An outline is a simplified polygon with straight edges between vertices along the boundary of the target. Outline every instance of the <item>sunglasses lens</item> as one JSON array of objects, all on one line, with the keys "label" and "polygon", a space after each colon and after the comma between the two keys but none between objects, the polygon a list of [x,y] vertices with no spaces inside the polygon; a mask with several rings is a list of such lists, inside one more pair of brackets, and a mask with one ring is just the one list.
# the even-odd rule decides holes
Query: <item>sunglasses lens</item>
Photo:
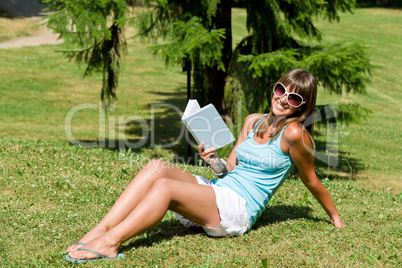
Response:
[{"label": "sunglasses lens", "polygon": [[286,90],[281,84],[277,84],[274,89],[275,96],[276,94],[278,97],[282,97],[285,94]]},{"label": "sunglasses lens", "polygon": [[302,101],[302,100],[301,96],[294,94],[290,93],[288,96],[288,101],[290,105],[297,107],[301,105]]},{"label": "sunglasses lens", "polygon": [[289,104],[290,105],[294,107],[299,107],[303,102],[303,98],[299,95],[295,93],[289,92],[291,93],[287,93],[286,88],[280,83],[279,83],[275,85],[274,89],[274,93],[276,96],[281,98],[282,97],[286,94],[287,94],[287,100]]}]

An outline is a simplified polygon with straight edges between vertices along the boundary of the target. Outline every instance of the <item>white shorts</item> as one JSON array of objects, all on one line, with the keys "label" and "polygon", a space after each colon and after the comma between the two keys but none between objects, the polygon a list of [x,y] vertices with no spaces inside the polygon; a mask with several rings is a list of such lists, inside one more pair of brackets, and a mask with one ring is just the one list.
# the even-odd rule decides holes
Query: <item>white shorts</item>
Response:
[{"label": "white shorts", "polygon": [[181,223],[188,228],[195,227],[202,227],[208,235],[217,237],[236,236],[244,233],[250,229],[250,224],[246,207],[246,203],[245,199],[239,196],[236,192],[229,188],[216,186],[204,177],[200,176],[195,176],[199,184],[202,185],[211,186],[215,192],[217,205],[221,220],[219,225],[214,228],[200,225],[185,218],[178,213],[174,212],[174,213]]}]

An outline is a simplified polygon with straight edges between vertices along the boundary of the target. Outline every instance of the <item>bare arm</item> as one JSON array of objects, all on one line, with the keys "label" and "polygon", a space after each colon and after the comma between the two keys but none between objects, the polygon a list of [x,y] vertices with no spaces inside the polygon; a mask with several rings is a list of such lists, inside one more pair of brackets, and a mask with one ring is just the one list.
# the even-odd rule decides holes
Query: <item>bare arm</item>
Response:
[{"label": "bare arm", "polygon": [[282,150],[289,153],[299,172],[301,180],[317,200],[329,216],[332,224],[340,228],[344,226],[344,225],[327,190],[326,189],[317,178],[314,168],[314,162],[313,155],[306,149],[311,147],[311,143],[307,132],[303,132],[302,128],[297,123],[292,123],[284,130],[284,144],[281,143]]},{"label": "bare arm", "polygon": [[226,162],[228,169],[229,172],[234,169],[237,164],[237,159],[235,153],[235,151],[236,147],[246,140],[246,138],[253,127],[253,123],[260,117],[263,115],[255,113],[247,116],[242,127],[242,129],[240,133],[236,143],[229,156]]}]

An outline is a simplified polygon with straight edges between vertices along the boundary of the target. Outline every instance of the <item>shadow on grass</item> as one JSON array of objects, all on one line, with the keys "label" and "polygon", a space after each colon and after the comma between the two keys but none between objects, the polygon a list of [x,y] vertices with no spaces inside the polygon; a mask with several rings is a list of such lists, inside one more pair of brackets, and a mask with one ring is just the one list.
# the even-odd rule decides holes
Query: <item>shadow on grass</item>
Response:
[{"label": "shadow on grass", "polygon": [[[314,166],[327,177],[330,179],[340,179],[353,180],[353,175],[356,175],[359,171],[364,169],[364,164],[358,159],[352,156],[349,152],[338,150],[336,154],[332,155],[329,155],[329,157],[323,161],[317,158],[315,158]],[[327,142],[315,139],[316,151],[324,155],[326,151]],[[323,135],[318,131],[314,133],[315,137],[319,137]],[[331,165],[327,164],[331,162]]]},{"label": "shadow on grass", "polygon": [[289,220],[301,219],[305,219],[316,222],[326,222],[330,223],[329,221],[324,219],[313,217],[311,216],[312,208],[307,206],[293,205],[271,205],[273,206],[268,206],[264,212],[260,217],[252,228],[255,230],[261,228],[270,224],[282,222]]},{"label": "shadow on grass", "polygon": [[[165,240],[169,240],[173,237],[182,236],[182,237],[197,234],[203,234],[209,236],[200,228],[188,229],[182,225],[178,220],[172,219],[174,220],[163,221],[155,227],[147,232],[147,236],[139,238],[126,245],[120,247],[119,251],[124,252],[129,251],[133,248],[144,247],[150,247],[157,243]],[[283,205],[275,205],[273,206],[269,206],[257,221],[251,230],[256,230],[270,224],[298,219],[305,219],[316,222],[324,222],[331,223],[327,220],[310,216],[312,209],[307,206]]]},{"label": "shadow on grass", "polygon": [[23,18],[23,16],[16,15],[9,13],[5,11],[0,8],[0,18],[13,19],[19,18]]},{"label": "shadow on grass", "polygon": [[[190,139],[195,144],[190,134],[187,133],[184,125],[182,124],[181,117],[187,103],[187,100],[183,88],[177,88],[175,92],[168,93],[164,92],[154,92],[150,93],[163,97],[163,101],[149,105],[150,114],[147,118],[137,117],[135,114],[127,115],[127,120],[120,127],[124,128],[124,132],[120,133],[120,138],[112,139],[108,138],[95,140],[78,139],[80,140],[69,143],[74,146],[81,146],[85,148],[105,148],[114,151],[119,151],[126,150],[130,148],[132,152],[139,154],[144,150],[159,148],[164,148],[173,153],[180,162],[193,163],[192,159],[197,159],[193,154],[195,150],[189,150],[187,139]],[[135,136],[139,138],[124,138],[127,136]],[[156,153],[155,157],[160,157]]]},{"label": "shadow on grass", "polygon": [[129,251],[133,248],[144,247],[150,247],[157,243],[165,240],[169,240],[174,237],[180,236],[181,237],[197,234],[204,234],[206,235],[202,228],[188,229],[181,224],[178,220],[173,219],[171,220],[164,221],[158,224],[157,226],[146,232],[146,237],[137,238],[128,244],[121,246],[119,249],[120,252],[125,252]]}]

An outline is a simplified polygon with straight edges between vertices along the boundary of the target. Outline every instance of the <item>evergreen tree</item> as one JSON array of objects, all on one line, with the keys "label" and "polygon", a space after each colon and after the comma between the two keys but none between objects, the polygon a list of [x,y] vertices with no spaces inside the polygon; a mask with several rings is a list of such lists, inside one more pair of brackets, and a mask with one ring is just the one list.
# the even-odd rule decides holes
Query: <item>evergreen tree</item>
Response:
[{"label": "evergreen tree", "polygon": [[[115,97],[120,55],[125,43],[122,34],[123,27],[129,23],[135,23],[139,31],[138,36],[154,39],[163,38],[163,43],[151,46],[155,53],[162,53],[167,64],[180,64],[184,67],[191,64],[195,83],[193,96],[204,102],[212,102],[222,115],[234,115],[237,100],[243,98],[243,104],[248,104],[240,109],[265,111],[269,110],[270,86],[289,69],[303,68],[314,74],[319,82],[325,89],[338,94],[343,92],[364,93],[372,67],[369,62],[364,46],[346,42],[321,45],[322,35],[313,23],[315,18],[322,17],[331,21],[339,21],[339,12],[352,12],[356,0],[316,0],[308,1],[288,0],[284,1],[274,0],[161,0],[152,1],[144,0],[79,0],[75,1],[59,0],[46,0],[56,12],[49,16],[48,26],[62,34],[62,38],[72,43],[87,46],[85,49],[67,52],[68,56],[87,63],[86,75],[96,69],[102,70],[104,75],[102,95]],[[231,24],[231,11],[233,4],[242,5],[246,8],[248,35],[233,50]],[[342,120],[349,121],[367,115],[368,110],[358,104],[340,105]],[[129,8],[138,5],[146,8],[138,16],[130,17]]]},{"label": "evergreen tree", "polygon": [[[365,47],[360,44],[344,42],[321,45],[322,33],[312,24],[318,16],[331,21],[339,21],[339,12],[352,12],[355,5],[355,0],[302,1],[292,0],[281,1],[275,0],[244,0],[237,3],[245,6],[247,13],[247,26],[249,34],[232,51],[231,10],[235,1],[228,0],[212,1],[199,0],[187,1],[158,1],[153,13],[149,13],[140,19],[141,36],[165,37],[165,44],[153,46],[156,51],[161,50],[167,62],[178,62],[184,65],[189,55],[193,66],[195,86],[194,97],[213,103],[221,114],[233,117],[239,96],[244,96],[243,102],[248,110],[264,112],[269,110],[270,86],[289,69],[302,68],[314,74],[319,82],[325,89],[338,94],[349,92],[364,94],[373,67],[369,62]],[[192,20],[196,20],[210,33],[220,29],[225,31],[220,43],[221,47],[220,51],[216,50],[216,43],[207,40],[201,35],[191,35],[185,30],[177,31],[175,26],[179,20],[183,28],[192,29]],[[340,118],[345,122],[355,121],[359,118],[367,116],[370,111],[357,103],[339,105]],[[204,54],[199,48],[180,50],[184,42],[190,44],[201,44],[203,50],[215,51],[215,55]],[[179,47],[178,51],[173,51],[172,47]]]},{"label": "evergreen tree", "polygon": [[89,75],[95,71],[101,71],[103,75],[103,80],[101,92],[101,98],[102,102],[109,101],[116,97],[116,89],[118,85],[118,79],[121,55],[125,52],[126,42],[123,33],[124,28],[131,13],[129,7],[134,5],[134,1],[118,0],[80,0],[76,1],[60,0],[44,0],[49,6],[48,10],[52,11],[48,17],[47,27],[60,34],[60,38],[62,38],[66,44],[70,45],[71,49],[64,52],[68,58],[74,59],[79,63],[86,63],[87,65],[84,76]]}]

